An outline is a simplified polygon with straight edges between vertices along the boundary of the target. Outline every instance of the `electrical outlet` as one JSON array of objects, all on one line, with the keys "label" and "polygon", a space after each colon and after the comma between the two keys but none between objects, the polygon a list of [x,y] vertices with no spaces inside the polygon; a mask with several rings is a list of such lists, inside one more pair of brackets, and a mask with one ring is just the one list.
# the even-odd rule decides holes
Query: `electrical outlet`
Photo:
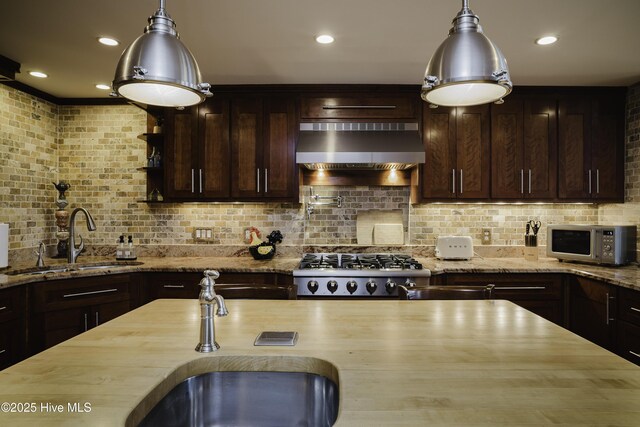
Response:
[{"label": "electrical outlet", "polygon": [[491,244],[492,238],[492,232],[490,228],[484,228],[482,229],[482,233],[481,240],[483,245],[487,245]]}]

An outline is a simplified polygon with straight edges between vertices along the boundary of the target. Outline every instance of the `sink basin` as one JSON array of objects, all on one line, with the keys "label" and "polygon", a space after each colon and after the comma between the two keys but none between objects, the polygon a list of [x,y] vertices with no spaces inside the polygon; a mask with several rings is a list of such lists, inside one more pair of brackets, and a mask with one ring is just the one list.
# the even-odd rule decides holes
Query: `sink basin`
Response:
[{"label": "sink basin", "polygon": [[76,264],[57,267],[50,267],[27,269],[12,271],[5,274],[10,275],[42,275],[50,273],[60,273],[73,271],[96,270],[135,265],[142,265],[142,262],[111,262],[107,263],[87,265]]},{"label": "sink basin", "polygon": [[188,378],[174,387],[149,413],[139,425],[144,426],[248,426],[274,427],[291,426],[332,426],[335,422],[338,412],[338,387],[333,381],[320,375],[302,372],[244,372],[227,371],[223,372],[210,372]]}]

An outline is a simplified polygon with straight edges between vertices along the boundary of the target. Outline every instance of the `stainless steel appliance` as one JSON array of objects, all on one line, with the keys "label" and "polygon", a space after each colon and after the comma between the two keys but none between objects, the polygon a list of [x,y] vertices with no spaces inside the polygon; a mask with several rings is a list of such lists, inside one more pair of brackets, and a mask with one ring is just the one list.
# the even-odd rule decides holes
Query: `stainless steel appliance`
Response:
[{"label": "stainless steel appliance", "polygon": [[547,229],[547,256],[557,258],[561,260],[579,261],[600,264],[622,265],[634,261],[636,257],[636,225],[549,225]]},{"label": "stainless steel appliance", "polygon": [[431,273],[409,255],[399,254],[344,254],[310,253],[304,255],[297,269],[293,271],[294,281],[298,288],[298,296],[311,297],[398,297],[398,285],[413,286],[428,286]]}]

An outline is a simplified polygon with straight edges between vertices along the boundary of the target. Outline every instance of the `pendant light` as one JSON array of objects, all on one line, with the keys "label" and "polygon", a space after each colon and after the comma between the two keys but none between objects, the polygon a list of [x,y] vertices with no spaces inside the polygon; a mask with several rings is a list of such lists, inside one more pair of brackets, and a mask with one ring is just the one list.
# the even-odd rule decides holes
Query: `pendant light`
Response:
[{"label": "pendant light", "polygon": [[207,97],[212,95],[210,91],[210,84],[202,82],[200,71],[195,59],[189,50],[181,41],[175,27],[175,23],[165,10],[165,0],[160,0],[159,8],[154,15],[148,18],[148,25],[140,36],[125,49],[118,63],[112,86],[114,91],[113,96],[122,96],[133,101],[155,106],[170,107],[185,107],[200,103]]},{"label": "pendant light", "polygon": [[497,46],[484,35],[477,16],[469,8],[469,0],[462,0],[462,8],[453,20],[449,34],[433,55],[427,66],[421,93],[421,98],[435,106],[469,106],[496,102],[501,103],[503,98],[511,92],[512,86],[506,60]]}]

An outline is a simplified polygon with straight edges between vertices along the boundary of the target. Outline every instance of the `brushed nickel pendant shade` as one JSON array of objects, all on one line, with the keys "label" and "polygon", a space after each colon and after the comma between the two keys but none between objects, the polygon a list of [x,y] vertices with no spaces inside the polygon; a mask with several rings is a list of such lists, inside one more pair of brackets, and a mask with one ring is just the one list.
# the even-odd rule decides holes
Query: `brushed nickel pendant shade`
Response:
[{"label": "brushed nickel pendant shade", "polygon": [[112,85],[115,96],[119,95],[136,102],[163,107],[184,107],[198,104],[211,95],[209,83],[203,83],[197,62],[189,50],[181,41],[175,27],[175,23],[165,10],[165,0],[160,0],[160,6],[153,16],[148,18],[148,25],[140,36],[125,49],[118,63]]},{"label": "brushed nickel pendant shade", "polygon": [[427,66],[421,93],[422,100],[436,106],[467,106],[498,102],[512,91],[512,85],[506,60],[499,48],[484,35],[477,16],[469,8],[468,0],[462,0],[462,8],[453,20],[448,36],[434,53]]}]

